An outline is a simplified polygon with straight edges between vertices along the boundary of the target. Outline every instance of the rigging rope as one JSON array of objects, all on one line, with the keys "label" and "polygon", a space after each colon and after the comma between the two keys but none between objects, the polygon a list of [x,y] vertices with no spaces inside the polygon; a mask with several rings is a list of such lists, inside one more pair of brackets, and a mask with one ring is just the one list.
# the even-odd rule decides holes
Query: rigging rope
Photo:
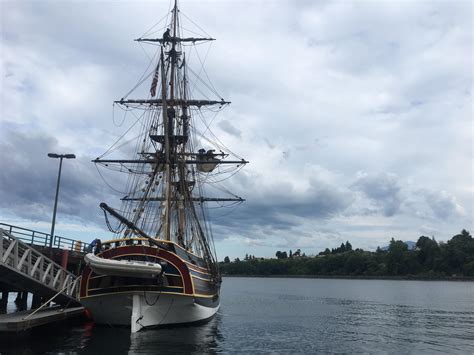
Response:
[{"label": "rigging rope", "polygon": [[119,234],[124,229],[120,230],[119,231],[120,227],[124,224],[120,223],[116,230],[113,229],[108,218],[108,216],[105,210],[103,210],[104,215],[107,227],[108,227],[109,231],[115,234]]},{"label": "rigging rope", "polygon": [[193,24],[205,34],[206,36],[211,37],[211,35],[209,34],[202,28],[197,24],[190,18],[184,13],[183,14],[182,10],[179,10],[179,13],[182,15]]}]

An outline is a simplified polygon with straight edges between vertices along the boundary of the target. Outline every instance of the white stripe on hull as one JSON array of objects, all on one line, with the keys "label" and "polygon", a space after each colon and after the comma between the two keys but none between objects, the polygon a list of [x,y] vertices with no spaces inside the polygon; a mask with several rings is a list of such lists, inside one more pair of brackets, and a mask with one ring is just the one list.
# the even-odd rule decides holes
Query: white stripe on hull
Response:
[{"label": "white stripe on hull", "polygon": [[194,302],[194,297],[147,292],[129,292],[131,293],[109,294],[81,299],[81,303],[90,310],[95,322],[99,324],[105,324],[131,326],[132,333],[138,331],[144,327],[196,322],[210,318],[218,311],[219,306],[212,308],[199,305]]}]

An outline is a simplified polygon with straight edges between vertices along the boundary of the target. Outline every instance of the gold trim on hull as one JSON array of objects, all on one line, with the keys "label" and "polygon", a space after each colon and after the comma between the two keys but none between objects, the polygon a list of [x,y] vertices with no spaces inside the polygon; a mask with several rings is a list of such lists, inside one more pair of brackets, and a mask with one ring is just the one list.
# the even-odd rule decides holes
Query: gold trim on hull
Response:
[{"label": "gold trim on hull", "polygon": [[[218,293],[211,295],[195,294],[197,293],[190,294],[178,293],[174,292],[158,291],[146,291],[146,293],[166,294],[182,296],[189,297],[210,298],[213,298],[220,295]],[[83,297],[82,297],[78,300],[80,300],[88,298],[104,296],[109,295],[121,294],[126,293],[133,293],[142,294],[143,290],[139,291],[121,291],[106,293],[95,295],[90,295]]]}]

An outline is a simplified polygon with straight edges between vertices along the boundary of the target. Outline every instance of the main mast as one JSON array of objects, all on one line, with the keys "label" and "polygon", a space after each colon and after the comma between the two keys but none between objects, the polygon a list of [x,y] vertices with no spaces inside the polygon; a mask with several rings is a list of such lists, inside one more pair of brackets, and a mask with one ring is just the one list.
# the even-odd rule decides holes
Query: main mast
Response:
[{"label": "main mast", "polygon": [[171,169],[170,134],[170,127],[168,115],[168,110],[166,98],[167,94],[166,75],[164,63],[164,59],[163,48],[161,48],[161,52],[160,59],[161,63],[162,81],[162,99],[164,104],[162,109],[163,123],[164,127],[165,159],[165,167],[166,171],[165,186],[165,204],[164,227],[165,240],[170,240],[170,223],[171,179]]},{"label": "main mast", "polygon": [[[166,168],[165,217],[165,225],[164,232],[166,240],[171,240],[171,199],[172,171],[171,160],[175,161],[176,146],[175,148],[176,140],[171,140],[173,135],[174,121],[176,114],[176,109],[172,103],[168,112],[168,106],[166,100],[166,84],[165,82],[166,74],[164,70],[163,48],[168,43],[164,42],[161,49],[162,65],[162,88],[164,105],[162,110],[163,114],[164,127],[165,145]],[[176,41],[173,39],[177,38],[177,0],[175,0],[172,19],[172,24],[171,49],[168,53],[168,57],[170,66],[170,79],[169,83],[170,87],[170,100],[173,104],[175,97],[175,74],[177,58],[176,45]]]}]

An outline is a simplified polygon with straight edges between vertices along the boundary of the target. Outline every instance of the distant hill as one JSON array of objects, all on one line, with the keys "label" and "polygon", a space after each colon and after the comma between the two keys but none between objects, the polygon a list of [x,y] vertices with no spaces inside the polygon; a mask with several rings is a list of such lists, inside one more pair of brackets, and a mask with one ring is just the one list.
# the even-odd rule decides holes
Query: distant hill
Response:
[{"label": "distant hill", "polygon": [[[416,242],[412,241],[404,241],[404,243],[408,246],[408,250],[414,250],[416,247]],[[383,251],[387,251],[389,247],[390,246],[383,246],[385,247],[381,247],[381,248]]]}]

